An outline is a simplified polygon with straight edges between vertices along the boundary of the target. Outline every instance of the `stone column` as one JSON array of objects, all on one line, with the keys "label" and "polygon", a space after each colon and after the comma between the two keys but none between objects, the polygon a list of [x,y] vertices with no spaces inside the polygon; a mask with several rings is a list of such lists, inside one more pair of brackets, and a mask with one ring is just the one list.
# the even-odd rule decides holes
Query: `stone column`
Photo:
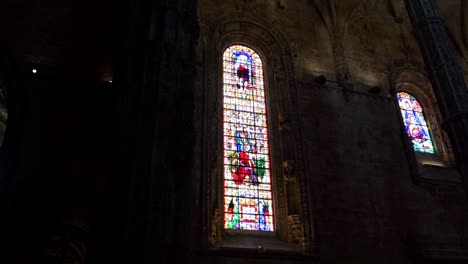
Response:
[{"label": "stone column", "polygon": [[463,177],[466,189],[468,190],[468,91],[448,36],[448,32],[433,0],[404,0],[412,22],[414,32],[418,41],[434,90],[443,118],[443,127],[447,132],[451,141],[456,159],[458,168]]},{"label": "stone column", "polygon": [[191,198],[192,186],[196,186],[191,176],[193,152],[193,119],[194,49],[198,37],[197,0],[181,0],[161,1],[122,1],[123,14],[116,19],[123,27],[118,37],[120,46],[114,56],[113,84],[121,94],[121,131],[123,136],[119,142],[122,146],[119,164],[122,168],[122,179],[129,178],[127,182],[123,181],[121,187],[123,191],[128,193],[125,228],[126,240],[122,249],[128,252],[129,261],[136,263],[165,263],[170,261],[185,263],[190,248],[192,220],[190,216],[194,199]]},{"label": "stone column", "polygon": [[2,79],[6,78],[0,73],[0,148],[2,145],[3,141],[3,137],[6,129],[7,113],[7,86],[4,80]]}]

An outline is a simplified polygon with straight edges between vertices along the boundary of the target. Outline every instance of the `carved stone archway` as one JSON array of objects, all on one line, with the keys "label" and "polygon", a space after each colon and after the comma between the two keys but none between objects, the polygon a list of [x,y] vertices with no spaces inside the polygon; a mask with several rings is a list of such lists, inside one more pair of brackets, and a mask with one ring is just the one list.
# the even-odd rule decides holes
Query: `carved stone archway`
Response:
[{"label": "carved stone archway", "polygon": [[432,85],[428,77],[422,72],[412,69],[400,69],[392,74],[392,85],[397,93],[398,92],[403,91],[412,94],[421,104],[430,130],[433,136],[434,144],[436,149],[436,153],[431,161],[436,162],[441,162],[447,166],[454,166],[454,159],[449,140],[447,135],[443,130],[441,125],[442,123],[442,117],[434,93],[432,89]]},{"label": "carved stone archway", "polygon": [[[301,121],[298,112],[298,94],[292,59],[292,53],[286,40],[274,26],[258,19],[253,15],[249,17],[244,13],[232,18],[221,17],[216,23],[207,24],[201,21],[201,39],[198,51],[203,55],[199,57],[197,86],[205,107],[200,115],[204,122],[202,126],[204,143],[200,147],[204,155],[201,161],[201,175],[205,200],[204,208],[205,216],[204,226],[208,229],[209,244],[213,246],[220,240],[223,234],[222,173],[223,169],[222,150],[222,53],[229,46],[233,44],[242,44],[255,50],[261,58],[264,65],[265,87],[269,127],[274,197],[275,195],[276,229],[276,234],[279,239],[290,243],[301,249],[310,249],[313,239],[313,225],[311,215],[311,200],[309,194],[305,192],[308,181],[303,159],[303,139],[301,133]],[[288,198],[288,192],[296,192],[295,199]],[[299,208],[293,212],[290,208]]]}]

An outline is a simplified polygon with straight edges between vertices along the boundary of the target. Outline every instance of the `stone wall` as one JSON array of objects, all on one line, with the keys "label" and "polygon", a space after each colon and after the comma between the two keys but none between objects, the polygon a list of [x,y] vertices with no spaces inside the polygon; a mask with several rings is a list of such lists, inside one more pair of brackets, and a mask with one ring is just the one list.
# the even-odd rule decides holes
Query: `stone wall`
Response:
[{"label": "stone wall", "polygon": [[[308,209],[312,215],[314,238],[312,249],[307,253],[318,258],[321,263],[410,263],[430,259],[468,258],[468,241],[465,237],[468,229],[468,204],[459,175],[453,176],[453,170],[442,170],[421,171],[401,125],[398,106],[392,95],[398,73],[408,70],[425,74],[425,68],[403,1],[398,0],[348,1],[233,1],[220,3],[212,0],[200,0],[199,5],[199,16],[201,27],[209,28],[220,21],[233,21],[248,18],[284,36],[291,51],[299,98],[297,114],[303,142],[306,185],[301,186],[303,192],[308,193]],[[443,14],[460,6],[457,1],[439,2]],[[314,79],[322,74],[329,80],[326,85],[315,84]],[[380,95],[372,95],[366,91],[375,86],[383,87]],[[236,258],[229,260],[227,253],[219,253],[227,263],[236,263]],[[248,262],[249,254],[239,251],[238,257]],[[449,24],[449,29],[456,31],[463,23],[455,25]],[[201,70],[206,78],[217,73]],[[280,258],[266,254],[265,257],[288,263]],[[208,33],[204,39],[203,30],[201,37],[205,42],[210,39]],[[454,39],[463,39],[463,34],[457,34]],[[311,259],[299,259],[306,262]]]},{"label": "stone wall", "polygon": [[[393,99],[358,93],[345,94],[340,90],[317,86],[316,84],[303,84],[302,105],[307,142],[309,171],[313,183],[310,190],[315,200],[314,218],[317,224],[317,244],[322,259],[329,263],[341,263],[346,260],[352,263],[405,263],[411,254],[436,254],[432,251],[439,251],[443,254],[466,254],[468,241],[464,238],[468,213],[465,193],[460,182],[443,182],[425,181],[418,184],[413,181],[410,170],[409,159],[403,143],[403,132],[399,122],[397,107]],[[428,249],[428,244],[436,248]],[[436,244],[444,244],[438,248]]]}]

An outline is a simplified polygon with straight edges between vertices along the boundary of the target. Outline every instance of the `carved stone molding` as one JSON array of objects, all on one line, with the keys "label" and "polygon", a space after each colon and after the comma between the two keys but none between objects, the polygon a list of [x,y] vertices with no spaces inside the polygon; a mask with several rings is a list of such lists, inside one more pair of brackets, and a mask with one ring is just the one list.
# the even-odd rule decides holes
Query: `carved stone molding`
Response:
[{"label": "carved stone molding", "polygon": [[211,222],[210,234],[210,238],[209,241],[211,246],[213,246],[217,244],[217,243],[221,238],[221,231],[223,223],[222,224],[223,216],[223,211],[218,208],[214,210],[214,213]]},{"label": "carved stone molding", "polygon": [[282,165],[283,165],[283,175],[285,179],[285,183],[287,184],[289,182],[295,182],[296,180],[296,178],[294,174],[295,166],[293,165],[295,165],[293,160],[286,160],[288,161],[284,161]]},{"label": "carved stone molding", "polygon": [[290,242],[294,244],[298,247],[301,248],[305,248],[305,242],[306,240],[304,234],[303,225],[301,220],[300,215],[296,214],[292,215],[289,215],[288,218],[289,236],[288,238]]}]

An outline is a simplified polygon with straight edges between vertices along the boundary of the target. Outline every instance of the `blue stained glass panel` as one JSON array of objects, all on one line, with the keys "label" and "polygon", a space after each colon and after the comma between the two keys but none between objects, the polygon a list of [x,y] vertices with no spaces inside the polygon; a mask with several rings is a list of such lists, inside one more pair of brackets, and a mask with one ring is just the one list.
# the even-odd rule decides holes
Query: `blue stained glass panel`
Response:
[{"label": "blue stained glass panel", "polygon": [[398,92],[397,96],[406,132],[412,141],[413,145],[415,151],[434,154],[435,151],[430,134],[426,120],[424,116],[423,110],[420,104],[415,97],[405,92]]}]

